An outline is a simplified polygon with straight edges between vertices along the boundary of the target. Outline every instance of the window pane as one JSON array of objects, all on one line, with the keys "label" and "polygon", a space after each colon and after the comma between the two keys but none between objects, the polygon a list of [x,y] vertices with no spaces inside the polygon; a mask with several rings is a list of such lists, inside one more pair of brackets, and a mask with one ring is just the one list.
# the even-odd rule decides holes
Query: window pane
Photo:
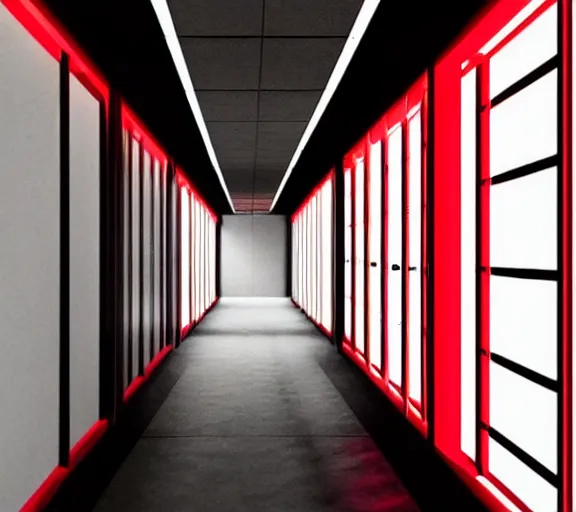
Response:
[{"label": "window pane", "polygon": [[345,314],[344,325],[345,337],[350,341],[352,336],[352,304],[351,300],[352,292],[352,203],[351,170],[347,169],[344,176],[344,198],[345,232],[345,286]]},{"label": "window pane", "polygon": [[461,257],[461,380],[461,450],[475,460],[476,442],[476,250],[476,70],[473,70],[462,79],[461,114],[461,207],[460,245]]},{"label": "window pane", "polygon": [[365,352],[364,328],[364,284],[365,266],[364,241],[364,161],[359,159],[356,163],[355,176],[355,283],[355,298],[354,302],[355,326],[354,340],[356,348],[362,352]]},{"label": "window pane", "polygon": [[524,177],[492,186],[490,190],[490,265],[494,266],[553,270],[557,268],[557,168],[553,167]]},{"label": "window pane", "polygon": [[140,155],[140,146],[138,142],[133,139],[132,144],[132,277],[132,325],[133,329],[132,338],[132,377],[137,376],[139,369],[140,300],[140,210],[140,167],[139,163]]},{"label": "window pane", "polygon": [[387,317],[387,335],[386,342],[389,378],[393,382],[398,385],[402,385],[403,373],[402,332],[402,227],[403,220],[402,197],[402,128],[398,127],[389,137],[388,146],[388,170],[387,183],[388,213],[386,229],[388,233],[387,244],[387,293],[386,297]]},{"label": "window pane", "polygon": [[492,57],[490,61],[490,94],[492,98],[531,72],[557,54],[557,5],[553,4],[549,9]]},{"label": "window pane", "polygon": [[152,312],[152,277],[151,273],[152,229],[152,192],[151,167],[152,161],[149,153],[144,150],[143,169],[143,206],[142,210],[143,214],[143,235],[142,239],[143,247],[143,296],[144,302],[142,324],[143,331],[144,365],[147,365],[151,359]]},{"label": "window pane", "polygon": [[382,145],[379,141],[371,145],[370,151],[369,184],[370,189],[369,208],[370,215],[369,222],[369,259],[370,263],[369,272],[369,345],[370,363],[380,369],[381,365],[382,314],[382,264],[381,260],[382,242],[382,161]]},{"label": "window pane", "polygon": [[181,191],[181,317],[182,327],[186,327],[190,322],[190,197],[188,191],[184,187]]},{"label": "window pane", "polygon": [[557,283],[550,281],[533,280],[496,276],[492,275],[490,279],[490,350],[543,375],[555,379],[557,375]]},{"label": "window pane", "polygon": [[489,458],[490,472],[526,504],[531,510],[538,511],[553,511],[558,510],[557,505],[557,493],[556,489],[495,441],[491,439],[489,441]]},{"label": "window pane", "polygon": [[421,131],[421,115],[419,111],[409,122],[408,130],[409,142],[409,166],[408,189],[409,198],[408,217],[408,252],[409,266],[408,279],[409,293],[408,315],[409,325],[408,331],[409,395],[416,401],[421,402],[422,380],[421,376],[422,366],[422,354],[421,345],[422,341],[421,302],[422,297],[421,288],[422,271],[421,254],[421,224],[422,220],[421,195],[421,161],[422,155],[421,146],[422,142]]},{"label": "window pane", "polygon": [[557,473],[557,394],[490,361],[490,425],[553,472]]},{"label": "window pane", "polygon": [[494,176],[516,168],[557,154],[557,71],[554,70],[537,81],[495,107],[491,110],[490,123],[490,175]]}]

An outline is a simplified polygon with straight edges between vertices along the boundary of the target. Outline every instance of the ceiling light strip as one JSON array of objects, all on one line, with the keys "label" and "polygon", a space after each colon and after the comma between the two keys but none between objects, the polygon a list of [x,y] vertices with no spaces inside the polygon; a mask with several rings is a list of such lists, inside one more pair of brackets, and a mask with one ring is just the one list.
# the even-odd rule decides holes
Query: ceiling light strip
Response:
[{"label": "ceiling light strip", "polygon": [[312,116],[309,121],[274,197],[270,210],[271,212],[275,206],[290,175],[323,114],[344,74],[380,2],[380,0],[364,0],[353,26],[321,97]]},{"label": "ceiling light strip", "polygon": [[204,120],[195,92],[187,65],[185,61],[169,8],[166,0],[150,0],[162,29],[167,44],[190,106],[205,144],[210,160],[215,170],[232,211],[236,212],[224,179]]}]

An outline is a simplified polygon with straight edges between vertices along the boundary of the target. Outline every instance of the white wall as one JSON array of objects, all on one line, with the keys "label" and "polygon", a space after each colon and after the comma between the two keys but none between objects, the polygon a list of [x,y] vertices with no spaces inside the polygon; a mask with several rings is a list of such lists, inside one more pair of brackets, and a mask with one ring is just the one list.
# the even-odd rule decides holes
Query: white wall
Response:
[{"label": "white wall", "polygon": [[100,102],[72,75],[70,81],[70,444],[72,448],[99,418],[99,357],[100,335],[100,121]]},{"label": "white wall", "polygon": [[277,215],[225,215],[222,220],[221,235],[221,296],[226,297],[282,297],[287,295],[287,220],[285,216]]},{"label": "white wall", "polygon": [[60,177],[59,138],[59,65],[0,4],[0,344],[2,351],[0,364],[0,511],[17,511],[58,464],[59,364],[59,187]]}]

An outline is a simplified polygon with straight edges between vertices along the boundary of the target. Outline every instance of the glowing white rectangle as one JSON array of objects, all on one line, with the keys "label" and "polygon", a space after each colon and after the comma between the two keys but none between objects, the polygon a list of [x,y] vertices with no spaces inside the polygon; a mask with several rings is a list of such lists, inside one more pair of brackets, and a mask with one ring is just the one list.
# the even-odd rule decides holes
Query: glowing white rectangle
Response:
[{"label": "glowing white rectangle", "polygon": [[558,229],[557,182],[558,169],[554,167],[527,176],[491,186],[490,193],[490,265],[497,267],[509,267],[553,270],[557,269],[557,233]]},{"label": "glowing white rectangle", "polygon": [[421,245],[422,225],[422,202],[421,189],[422,155],[421,112],[417,112],[410,120],[408,124],[409,171],[408,184],[408,258],[409,262],[408,283],[408,344],[409,388],[408,392],[411,398],[420,403],[422,396],[422,324],[421,320],[422,310],[421,304],[422,296],[421,280],[422,276],[422,249]]},{"label": "glowing white rectangle", "polygon": [[369,204],[370,217],[369,224],[369,249],[370,253],[369,258],[370,262],[369,273],[369,347],[370,363],[380,369],[381,365],[382,317],[382,264],[381,260],[382,248],[382,199],[383,195],[382,182],[382,143],[378,141],[370,146],[369,175],[369,185],[370,189]]},{"label": "glowing white rectangle", "polygon": [[521,279],[497,276],[492,275],[490,279],[490,345],[492,351],[545,376],[555,379],[557,375],[557,283],[552,281]]},{"label": "glowing white rectangle", "polygon": [[365,352],[364,325],[364,285],[365,265],[364,242],[365,237],[364,228],[364,161],[359,159],[356,163],[355,174],[355,217],[354,221],[355,225],[355,264],[354,268],[355,274],[355,290],[354,311],[355,327],[354,340],[356,348],[362,352]]},{"label": "glowing white rectangle", "polygon": [[495,441],[490,438],[488,447],[489,455],[489,471],[515,495],[533,511],[553,511],[558,510],[557,505],[557,490],[545,480],[518,459]]},{"label": "glowing white rectangle", "polygon": [[474,460],[476,456],[476,182],[476,70],[474,69],[461,79],[461,166],[460,199],[460,306],[461,356],[460,374],[461,384],[461,450]]},{"label": "glowing white rectangle", "polygon": [[181,279],[181,324],[183,328],[190,324],[190,197],[187,189],[181,189]]},{"label": "glowing white rectangle", "polygon": [[557,405],[558,397],[556,393],[506,369],[491,360],[490,365],[490,425],[511,441],[553,472],[557,473]]},{"label": "glowing white rectangle", "polygon": [[490,175],[494,176],[557,154],[558,131],[557,120],[557,71],[554,70],[519,92],[491,109],[490,124]]},{"label": "glowing white rectangle", "polygon": [[388,374],[391,381],[398,385],[402,385],[403,375],[402,329],[403,318],[402,313],[402,242],[403,220],[402,195],[402,129],[400,125],[388,138],[388,173],[387,177],[388,217],[386,228],[388,232],[387,245],[387,345]]},{"label": "glowing white rectangle", "polygon": [[495,54],[490,60],[490,98],[494,97],[511,85],[515,83],[557,54],[557,18],[558,14],[557,4],[553,4],[546,11]]}]

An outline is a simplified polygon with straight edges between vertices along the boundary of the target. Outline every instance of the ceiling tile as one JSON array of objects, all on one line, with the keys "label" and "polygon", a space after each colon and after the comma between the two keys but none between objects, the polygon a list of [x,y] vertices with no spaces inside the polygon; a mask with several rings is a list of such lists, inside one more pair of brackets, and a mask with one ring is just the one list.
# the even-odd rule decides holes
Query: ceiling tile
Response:
[{"label": "ceiling tile", "polygon": [[177,0],[169,0],[169,6],[178,35],[195,36],[217,35],[222,36],[248,36],[261,35],[262,27],[263,0]]},{"label": "ceiling tile", "polygon": [[314,90],[323,90],[329,78],[342,49],[346,38],[300,39],[265,39],[263,46],[262,79],[262,89],[299,90],[303,89]]},{"label": "ceiling tile", "polygon": [[264,91],[260,93],[260,100],[259,117],[261,121],[302,121],[307,122],[310,118],[321,95],[321,91],[303,91],[297,92],[275,91]]},{"label": "ceiling tile", "polygon": [[254,91],[198,91],[197,96],[204,118],[206,122],[215,121],[256,121],[258,108],[258,93]]},{"label": "ceiling tile", "polygon": [[265,17],[265,35],[318,36],[340,36],[347,37],[353,25],[363,0],[266,0]]},{"label": "ceiling tile", "polygon": [[230,172],[223,171],[223,175],[228,189],[231,195],[239,194],[252,195],[254,184],[254,168],[246,168],[244,169],[240,169]]},{"label": "ceiling tile", "polygon": [[223,123],[206,123],[210,136],[219,164],[223,171],[228,170],[234,170],[245,167],[252,169],[254,166],[254,160],[256,140],[256,129],[257,123],[221,122]]},{"label": "ceiling tile", "polygon": [[190,73],[195,90],[210,89],[232,90],[257,89],[259,84],[261,39],[231,38],[216,38],[212,39],[194,38],[181,38],[180,42]]}]

